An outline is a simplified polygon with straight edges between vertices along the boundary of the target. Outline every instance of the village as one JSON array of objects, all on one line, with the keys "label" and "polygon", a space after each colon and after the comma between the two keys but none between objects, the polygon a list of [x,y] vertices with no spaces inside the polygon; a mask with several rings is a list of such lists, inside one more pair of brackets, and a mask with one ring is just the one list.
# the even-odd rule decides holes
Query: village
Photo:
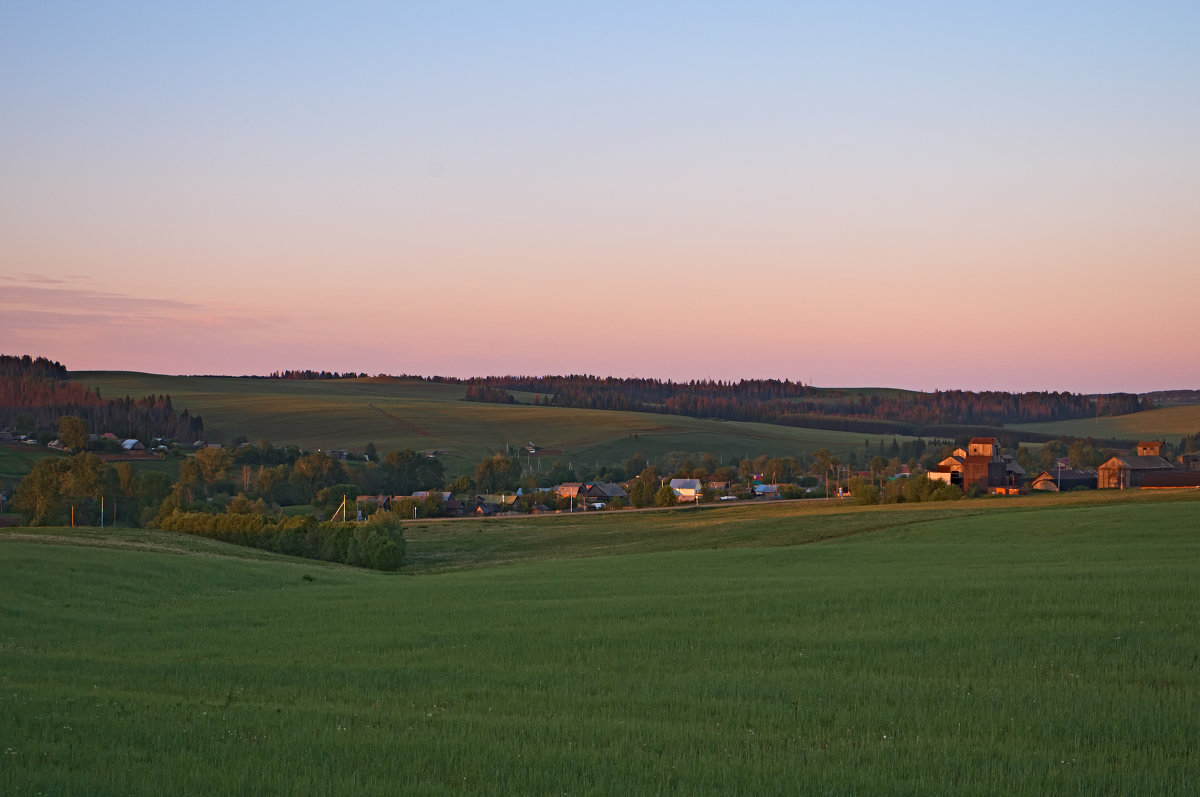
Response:
[{"label": "village", "polygon": [[[1091,490],[1167,490],[1200,489],[1200,454],[1185,452],[1169,460],[1163,456],[1164,441],[1140,441],[1128,452],[1111,455],[1094,469],[1072,468],[1070,457],[1057,458],[1054,468],[1028,472],[1017,459],[1031,460],[1005,451],[996,437],[973,437],[939,461],[875,457],[870,469],[856,469],[821,450],[803,464],[792,458],[745,460],[722,465],[706,454],[706,468],[690,464],[655,466],[640,459],[624,469],[599,468],[602,478],[549,480],[520,469],[520,461],[497,454],[476,466],[476,477],[446,478],[434,452],[392,452],[382,459],[375,454],[357,455],[341,449],[305,453],[289,446],[290,458],[267,462],[265,450],[244,441],[230,447],[198,440],[186,446],[156,438],[148,443],[110,433],[85,435],[79,429],[49,441],[0,429],[0,444],[41,446],[65,454],[87,450],[106,463],[169,458],[181,460],[179,505],[212,512],[250,500],[260,513],[270,507],[311,505],[318,519],[365,520],[380,510],[394,512],[400,519],[554,514],[788,500],[823,500],[865,504],[951,500],[963,497]],[[399,466],[420,468],[423,474],[415,480],[373,480],[366,475]],[[527,455],[558,458],[557,472],[575,475],[560,462],[566,452],[529,443],[522,448]],[[499,479],[486,476],[492,467],[505,472]],[[140,510],[157,509],[152,499]],[[315,474],[298,481],[296,472]],[[416,489],[396,492],[401,483]],[[274,457],[283,456],[283,450],[273,446]],[[168,494],[160,487],[159,501]]]},{"label": "village", "polygon": [[[1071,469],[1068,457],[1059,459],[1057,468],[1029,475],[1012,454],[1004,453],[996,437],[975,437],[937,464],[935,471],[899,465],[889,477],[877,471],[832,467],[822,476],[804,476],[793,482],[782,483],[766,480],[764,473],[752,473],[744,480],[659,477],[652,504],[656,508],[715,502],[794,500],[855,500],[864,487],[872,489],[870,503],[883,502],[885,492],[873,488],[884,481],[921,480],[957,488],[943,493],[947,497],[965,495],[1021,495],[1036,492],[1058,492],[1104,489],[1128,489],[1157,490],[1200,489],[1200,453],[1184,453],[1169,461],[1161,455],[1164,441],[1140,441],[1129,454],[1114,455],[1095,469]],[[440,501],[445,516],[540,514],[624,509],[633,506],[630,493],[636,488],[636,479],[618,482],[568,481],[545,488],[519,489],[509,493],[457,495],[451,491],[417,491],[405,496],[357,496],[359,519],[380,508],[391,508],[399,501],[419,502]]]}]

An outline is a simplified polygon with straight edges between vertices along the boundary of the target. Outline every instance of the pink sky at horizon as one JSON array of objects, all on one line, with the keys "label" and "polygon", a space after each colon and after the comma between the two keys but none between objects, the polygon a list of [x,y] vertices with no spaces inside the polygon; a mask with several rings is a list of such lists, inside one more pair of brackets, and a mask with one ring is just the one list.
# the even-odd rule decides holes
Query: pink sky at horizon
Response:
[{"label": "pink sky at horizon", "polygon": [[1020,3],[986,14],[952,4],[729,8],[717,3],[562,8],[533,3],[463,15],[447,8],[362,4],[347,12],[216,4],[200,9],[11,8],[0,31],[0,102],[13,111],[0,130],[0,353],[44,355],[75,369],[244,375],[303,369],[456,376],[573,373],[682,379],[790,378],[819,386],[1141,392],[1200,387],[1200,203],[1199,10],[1186,4],[1131,10]]}]

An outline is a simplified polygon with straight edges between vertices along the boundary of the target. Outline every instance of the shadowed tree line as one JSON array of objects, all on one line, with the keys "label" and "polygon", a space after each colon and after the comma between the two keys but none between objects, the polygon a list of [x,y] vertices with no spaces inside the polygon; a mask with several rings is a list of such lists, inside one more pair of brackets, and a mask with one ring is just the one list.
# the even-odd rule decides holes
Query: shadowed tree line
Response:
[{"label": "shadowed tree line", "polygon": [[86,431],[95,434],[110,432],[118,436],[148,440],[158,437],[189,442],[204,438],[204,426],[201,416],[191,416],[187,409],[176,412],[169,395],[151,395],[135,399],[128,396],[114,399],[103,399],[98,388],[89,388],[79,382],[66,381],[67,371],[61,364],[39,357],[0,355],[0,427],[11,427],[21,434],[35,435],[39,433],[54,434],[62,416],[80,418]]}]

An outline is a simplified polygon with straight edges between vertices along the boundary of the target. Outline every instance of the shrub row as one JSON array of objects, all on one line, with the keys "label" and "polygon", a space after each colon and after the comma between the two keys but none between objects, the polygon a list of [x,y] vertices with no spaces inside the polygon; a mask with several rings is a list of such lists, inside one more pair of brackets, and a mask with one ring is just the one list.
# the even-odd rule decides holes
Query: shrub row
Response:
[{"label": "shrub row", "polygon": [[226,542],[290,555],[388,571],[398,570],[402,566],[404,557],[404,540],[401,524],[384,513],[378,513],[366,522],[318,522],[310,517],[287,518],[277,522],[258,514],[210,514],[175,510],[160,519],[159,526],[164,530],[198,535]]}]

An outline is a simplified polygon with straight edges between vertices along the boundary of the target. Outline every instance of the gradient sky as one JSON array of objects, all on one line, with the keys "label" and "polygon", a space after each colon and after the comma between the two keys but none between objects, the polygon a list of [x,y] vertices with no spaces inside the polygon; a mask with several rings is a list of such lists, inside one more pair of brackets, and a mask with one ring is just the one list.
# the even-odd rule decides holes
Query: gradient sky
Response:
[{"label": "gradient sky", "polygon": [[464,3],[0,2],[0,353],[46,355],[72,368],[239,374],[298,368],[454,375],[573,373],[670,378],[790,378],[825,386],[1101,391],[1200,387],[1200,2]]}]

